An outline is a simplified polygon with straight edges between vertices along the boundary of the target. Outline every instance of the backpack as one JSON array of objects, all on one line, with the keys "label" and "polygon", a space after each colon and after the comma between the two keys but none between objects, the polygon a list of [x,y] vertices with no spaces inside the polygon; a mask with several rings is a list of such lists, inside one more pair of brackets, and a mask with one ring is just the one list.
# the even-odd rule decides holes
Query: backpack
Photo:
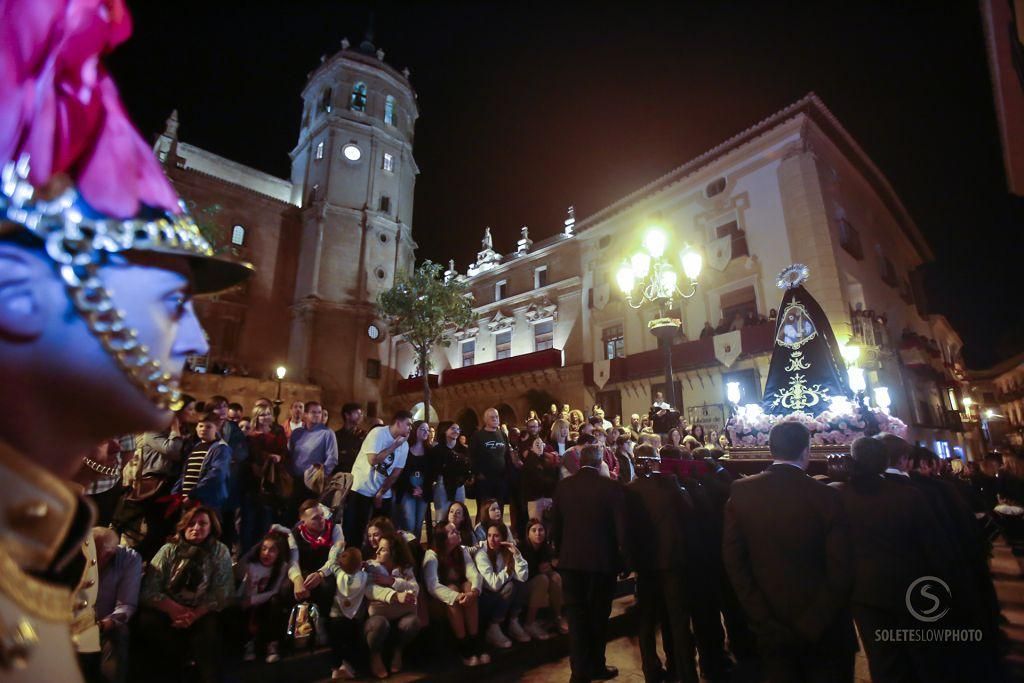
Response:
[{"label": "backpack", "polygon": [[336,521],[340,521],[344,504],[353,485],[353,475],[348,472],[335,472],[326,483],[320,496],[320,501],[332,511],[332,518]]}]

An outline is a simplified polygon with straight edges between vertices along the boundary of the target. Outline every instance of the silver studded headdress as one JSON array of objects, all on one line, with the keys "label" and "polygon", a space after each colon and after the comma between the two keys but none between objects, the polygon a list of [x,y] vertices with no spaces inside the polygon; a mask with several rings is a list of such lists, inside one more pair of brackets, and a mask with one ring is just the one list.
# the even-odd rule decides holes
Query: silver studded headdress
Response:
[{"label": "silver studded headdress", "polygon": [[[104,68],[100,58],[130,35],[131,25],[123,0],[86,3],[75,0],[40,3],[30,0],[0,0],[0,61],[4,66],[0,89],[0,235],[27,233],[39,239],[57,268],[73,306],[120,368],[158,407],[176,409],[181,401],[176,379],[153,358],[100,279],[99,271],[110,255],[152,251],[185,258],[189,264],[194,293],[210,293],[238,284],[253,272],[250,265],[219,257],[186,212],[154,156],[128,119],[112,79]],[[51,197],[52,188],[60,184],[67,188]]]}]

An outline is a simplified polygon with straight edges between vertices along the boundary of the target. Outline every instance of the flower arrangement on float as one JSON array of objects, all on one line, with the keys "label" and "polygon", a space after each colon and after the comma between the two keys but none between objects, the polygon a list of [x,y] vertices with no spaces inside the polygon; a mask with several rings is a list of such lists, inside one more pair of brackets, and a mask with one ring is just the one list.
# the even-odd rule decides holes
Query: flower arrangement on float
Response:
[{"label": "flower arrangement on float", "polygon": [[730,442],[733,446],[755,448],[768,446],[768,434],[774,425],[785,422],[800,422],[811,432],[811,445],[849,445],[858,437],[886,432],[905,437],[908,426],[899,419],[879,409],[857,405],[844,397],[834,397],[831,402],[829,408],[817,415],[799,411],[781,415],[766,413],[759,404],[750,404],[738,407],[726,426]]}]

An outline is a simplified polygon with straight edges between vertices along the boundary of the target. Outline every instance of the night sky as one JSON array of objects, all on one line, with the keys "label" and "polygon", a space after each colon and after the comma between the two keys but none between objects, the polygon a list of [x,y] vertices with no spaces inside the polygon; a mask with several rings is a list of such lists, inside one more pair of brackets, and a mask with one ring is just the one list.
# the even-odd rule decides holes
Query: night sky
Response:
[{"label": "night sky", "polygon": [[159,132],[171,109],[179,109],[181,140],[287,179],[301,115],[300,91],[322,55],[337,52],[342,36],[358,45],[373,13],[374,40],[391,66],[410,68],[420,107],[414,151],[419,167],[413,223],[419,259],[455,260],[462,272],[475,254],[485,225],[491,225],[498,252],[512,252],[522,224],[536,241],[558,231],[570,203],[581,220],[805,95],[816,92],[890,180],[937,255],[927,277],[933,309],[946,314],[965,339],[968,364],[981,368],[1024,348],[1019,297],[1024,248],[1024,202],[1007,192],[980,18],[976,1],[934,3],[785,3],[667,3],[564,4],[530,3],[177,2],[129,2],[136,24],[134,37],[109,60],[127,106],[146,137]]}]

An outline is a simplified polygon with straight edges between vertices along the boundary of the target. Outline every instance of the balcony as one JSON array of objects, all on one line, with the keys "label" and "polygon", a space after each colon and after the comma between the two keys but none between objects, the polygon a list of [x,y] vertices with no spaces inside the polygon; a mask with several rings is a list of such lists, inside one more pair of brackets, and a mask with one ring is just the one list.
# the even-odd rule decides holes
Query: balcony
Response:
[{"label": "balcony", "polygon": [[858,345],[880,347],[888,349],[890,344],[888,332],[886,327],[887,321],[886,317],[871,310],[850,310],[851,317],[852,337],[849,343]]},{"label": "balcony", "polygon": [[[396,385],[396,393],[402,394],[422,391],[422,375],[399,380]],[[428,377],[428,382],[431,389],[435,389],[439,386],[438,382],[439,376],[431,373]]]},{"label": "balcony", "polygon": [[[611,360],[608,383],[613,383],[626,380],[637,379],[662,375],[664,371],[664,358],[662,349],[654,349]],[[674,372],[703,367],[713,366],[719,362],[715,358],[713,337],[709,337],[672,346],[672,364]],[[772,352],[774,344],[775,326],[770,323],[757,325],[745,326],[740,330],[742,351],[743,356]],[[593,363],[585,363],[583,370],[584,383],[593,385]]]},{"label": "balcony", "polygon": [[562,367],[562,351],[558,349],[548,349],[535,352],[466,367],[449,369],[442,372],[440,386],[448,386],[523,373]]}]

